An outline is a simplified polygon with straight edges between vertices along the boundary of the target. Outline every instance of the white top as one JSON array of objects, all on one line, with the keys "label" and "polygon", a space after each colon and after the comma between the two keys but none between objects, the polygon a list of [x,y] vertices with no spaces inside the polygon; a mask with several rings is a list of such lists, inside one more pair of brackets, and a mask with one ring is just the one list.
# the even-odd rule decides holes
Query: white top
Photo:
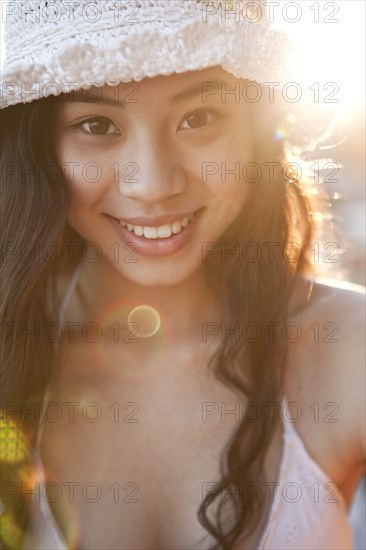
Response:
[{"label": "white top", "polygon": [[[274,497],[271,507],[269,520],[259,543],[258,550],[345,550],[352,549],[352,529],[349,521],[347,506],[340,492],[335,490],[335,485],[308,452],[293,423],[285,420],[283,432],[283,450],[280,464],[278,484],[274,487]],[[68,550],[67,544],[53,515],[44,490],[45,476],[40,454],[40,446],[43,424],[39,428],[36,449],[37,478],[40,484],[39,497],[31,499],[29,528],[23,546],[23,550]],[[72,279],[61,309],[61,318],[75,288],[79,272],[78,268]],[[284,398],[283,407],[288,403]],[[44,399],[47,403],[48,391]]]}]

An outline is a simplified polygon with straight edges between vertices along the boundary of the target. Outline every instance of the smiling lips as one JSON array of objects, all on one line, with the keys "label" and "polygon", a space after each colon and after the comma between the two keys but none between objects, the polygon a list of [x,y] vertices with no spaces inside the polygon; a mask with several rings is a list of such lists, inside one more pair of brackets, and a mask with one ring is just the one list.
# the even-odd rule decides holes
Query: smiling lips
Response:
[{"label": "smiling lips", "polygon": [[127,230],[137,236],[144,237],[148,239],[165,239],[180,233],[183,229],[187,227],[190,222],[194,219],[195,214],[194,213],[176,220],[171,223],[166,223],[162,225],[157,226],[147,225],[135,225],[127,221],[121,220],[119,222],[123,228],[127,228]]},{"label": "smiling lips", "polygon": [[134,217],[124,219],[113,217],[110,218],[112,222],[114,229],[125,245],[125,249],[132,246],[134,247],[134,251],[143,256],[157,257],[168,256],[176,253],[182,249],[191,241],[203,210],[202,206],[199,210],[188,212],[184,212],[163,215],[156,217]]}]

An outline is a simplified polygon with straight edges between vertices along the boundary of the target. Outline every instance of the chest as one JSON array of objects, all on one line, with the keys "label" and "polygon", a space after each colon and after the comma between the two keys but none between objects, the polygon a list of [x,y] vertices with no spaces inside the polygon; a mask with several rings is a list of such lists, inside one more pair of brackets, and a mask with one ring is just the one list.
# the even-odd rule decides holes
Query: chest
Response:
[{"label": "chest", "polygon": [[[198,520],[198,511],[205,496],[220,479],[220,457],[226,445],[238,426],[246,405],[236,395],[222,385],[180,369],[176,364],[175,376],[170,376],[168,370],[162,369],[158,378],[152,376],[148,383],[126,378],[120,383],[105,383],[100,364],[97,373],[82,377],[80,372],[75,376],[62,378],[50,402],[57,403],[62,415],[56,423],[45,422],[42,443],[42,454],[48,481],[55,483],[61,490],[59,500],[51,502],[52,510],[67,539],[77,538],[77,547],[90,548],[210,548],[214,542]],[[268,459],[270,480],[277,479],[281,450],[281,439],[279,433],[270,450]],[[268,499],[263,521],[251,538],[254,545],[260,538],[270,506]]]}]

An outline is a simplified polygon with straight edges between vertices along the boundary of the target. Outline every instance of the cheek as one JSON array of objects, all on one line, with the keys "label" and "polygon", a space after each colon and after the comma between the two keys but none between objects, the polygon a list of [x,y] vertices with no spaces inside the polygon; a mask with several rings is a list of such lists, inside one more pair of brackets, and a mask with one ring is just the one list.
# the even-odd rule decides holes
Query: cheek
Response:
[{"label": "cheek", "polygon": [[113,184],[113,172],[110,168],[110,164],[108,158],[98,155],[97,160],[93,160],[93,155],[83,148],[79,150],[73,148],[67,144],[61,144],[58,158],[65,178],[68,184],[70,195],[70,216],[77,212],[85,212],[91,209],[100,202],[108,190]]},{"label": "cheek", "polygon": [[250,167],[253,163],[253,142],[250,135],[245,135],[244,132],[237,132],[229,136],[221,138],[201,155],[199,160],[196,160],[196,170],[200,172],[200,178],[207,192],[216,204],[216,211],[222,213],[222,216],[227,216],[231,218],[239,213],[243,206],[248,193],[250,183],[246,175],[250,172]]}]

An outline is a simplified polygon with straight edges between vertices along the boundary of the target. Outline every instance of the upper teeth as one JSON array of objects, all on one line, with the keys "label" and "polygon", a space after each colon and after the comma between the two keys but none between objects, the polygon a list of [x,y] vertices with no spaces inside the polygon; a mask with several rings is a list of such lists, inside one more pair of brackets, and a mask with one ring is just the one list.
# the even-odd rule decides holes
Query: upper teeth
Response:
[{"label": "upper teeth", "polygon": [[187,227],[188,223],[194,218],[194,214],[191,215],[181,220],[176,221],[171,224],[166,224],[158,227],[144,226],[146,227],[129,224],[121,220],[120,223],[123,227],[127,227],[128,230],[135,233],[138,236],[143,236],[148,239],[167,238],[173,234],[177,234],[181,232],[183,228]]}]

